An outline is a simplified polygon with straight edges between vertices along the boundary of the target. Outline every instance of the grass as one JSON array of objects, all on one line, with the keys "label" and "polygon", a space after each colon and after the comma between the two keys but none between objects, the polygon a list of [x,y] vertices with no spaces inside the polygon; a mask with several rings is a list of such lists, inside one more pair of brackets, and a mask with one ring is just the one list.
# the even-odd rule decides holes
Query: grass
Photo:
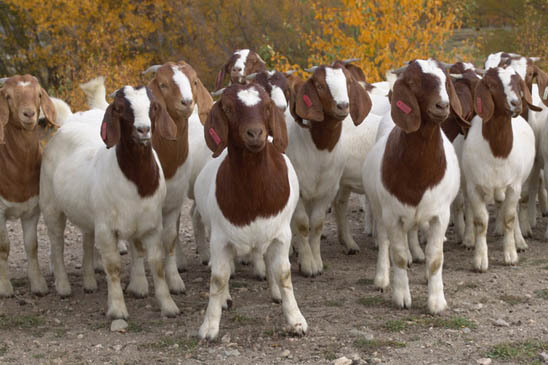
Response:
[{"label": "grass", "polygon": [[376,340],[356,339],[353,344],[359,350],[364,352],[371,353],[385,347],[398,348],[402,348],[407,346],[406,342],[401,342],[397,341],[380,339]]},{"label": "grass", "polygon": [[360,285],[372,285],[374,284],[374,280],[372,279],[361,278],[363,279],[359,279],[356,283]]},{"label": "grass", "polygon": [[8,330],[16,328],[19,329],[31,329],[34,331],[38,326],[42,326],[44,324],[44,320],[41,317],[33,315],[12,315],[8,316],[3,314],[0,317],[0,330]]},{"label": "grass", "polygon": [[465,288],[470,289],[475,289],[479,288],[479,285],[475,282],[468,282],[466,283],[461,287]]},{"label": "grass", "polygon": [[363,297],[359,298],[357,302],[362,305],[366,307],[375,307],[380,306],[386,304],[386,300],[382,297],[378,296],[373,296],[375,297]]},{"label": "grass", "polygon": [[410,316],[402,319],[389,320],[382,325],[382,329],[391,332],[398,332],[406,330],[413,326],[449,329],[454,329],[454,330],[466,328],[473,329],[477,327],[476,323],[469,320],[463,317],[453,317],[449,318],[437,317],[427,317],[423,318]]},{"label": "grass", "polygon": [[453,317],[451,318],[432,318],[427,322],[431,323],[432,327],[439,328],[453,329],[457,329],[468,328],[473,329],[477,327],[475,323],[463,317]]},{"label": "grass", "polygon": [[510,295],[503,295],[498,298],[501,300],[512,306],[519,304],[522,304],[527,302],[528,300],[527,298],[518,296]]},{"label": "grass", "polygon": [[255,324],[259,322],[257,318],[252,318],[242,314],[235,314],[231,319],[231,321],[240,325]]},{"label": "grass", "polygon": [[232,281],[230,284],[231,288],[242,288],[247,287],[247,283],[245,282],[236,281]]},{"label": "grass", "polygon": [[344,300],[329,300],[324,304],[328,307],[342,307],[344,304]]},{"label": "grass", "polygon": [[390,320],[386,322],[383,326],[383,328],[391,332],[399,332],[408,328],[410,324],[406,321],[402,319],[397,319],[399,320]]},{"label": "grass", "polygon": [[331,343],[329,344],[328,344],[326,349],[324,349],[322,353],[323,353],[324,358],[329,361],[332,361],[338,358],[336,352],[339,347],[337,344]]},{"label": "grass", "polygon": [[150,343],[145,343],[138,345],[138,350],[160,350],[170,348],[177,344],[179,349],[185,352],[190,352],[194,350],[198,346],[199,342],[197,338],[180,338],[166,337],[162,337],[159,341]]},{"label": "grass", "polygon": [[487,354],[487,357],[494,359],[508,361],[512,361],[512,363],[519,363],[528,364],[537,362],[540,363],[538,356],[540,352],[548,350],[548,343],[534,340],[527,340],[520,342],[510,342],[497,344],[491,348]]},{"label": "grass", "polygon": [[542,290],[537,290],[534,292],[537,298],[544,299],[544,300],[548,300],[548,289],[540,289]]},{"label": "grass", "polygon": [[131,321],[128,322],[127,332],[132,333],[139,333],[144,331],[144,327],[141,325],[135,322]]},{"label": "grass", "polygon": [[0,356],[3,356],[7,354],[8,350],[8,345],[4,343],[0,343]]}]

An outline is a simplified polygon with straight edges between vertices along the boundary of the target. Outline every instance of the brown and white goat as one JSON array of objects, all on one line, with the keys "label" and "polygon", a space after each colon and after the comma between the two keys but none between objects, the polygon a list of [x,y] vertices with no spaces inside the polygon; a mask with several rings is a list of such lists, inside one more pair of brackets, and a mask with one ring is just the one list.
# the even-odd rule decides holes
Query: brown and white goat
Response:
[{"label": "brown and white goat", "polygon": [[40,171],[42,155],[37,125],[41,108],[50,123],[56,126],[56,111],[52,102],[46,91],[40,86],[38,80],[30,75],[17,75],[6,79],[3,86],[0,90],[0,172],[0,240],[0,296],[13,296],[13,289],[8,276],[8,258],[10,247],[6,224],[8,219],[20,219],[23,230],[23,237],[28,263],[28,275],[32,292],[42,296],[48,292],[48,287],[40,272],[37,255],[37,226],[40,214],[38,203]]},{"label": "brown and white goat", "polygon": [[239,49],[234,52],[226,63],[222,67],[217,76],[215,89],[218,90],[223,86],[225,78],[228,74],[232,84],[238,83],[243,84],[247,83],[246,76],[266,70],[266,63],[255,51],[248,49]]},{"label": "brown and white goat", "polygon": [[391,100],[391,112],[388,116],[396,125],[375,144],[364,163],[362,173],[365,191],[372,208],[376,224],[379,250],[375,283],[379,288],[386,288],[389,283],[389,251],[393,267],[393,276],[392,294],[394,303],[400,308],[408,308],[412,305],[407,274],[408,257],[407,244],[407,233],[428,222],[426,258],[428,285],[428,309],[433,313],[439,313],[446,308],[442,276],[444,235],[450,219],[450,206],[458,191],[460,182],[460,171],[457,158],[451,143],[442,132],[440,125],[449,115],[451,108],[461,117],[461,105],[449,76],[442,65],[432,59],[413,61],[399,71],[399,76],[394,85]]},{"label": "brown and white goat", "polygon": [[[298,334],[306,334],[308,326],[298,307],[293,292],[289,254],[291,239],[290,221],[299,197],[299,182],[289,159],[283,154],[288,142],[287,131],[283,115],[262,87],[256,84],[243,85],[235,84],[224,90],[220,100],[214,105],[207,120],[204,131],[206,142],[216,158],[208,162],[198,177],[194,188],[197,206],[206,223],[210,228],[211,272],[209,304],[199,334],[203,338],[214,339],[218,334],[222,308],[230,305],[229,280],[234,258],[255,251],[266,258],[267,276],[273,300],[282,302],[282,309],[292,331]],[[272,142],[267,139],[268,134],[273,137]]]}]

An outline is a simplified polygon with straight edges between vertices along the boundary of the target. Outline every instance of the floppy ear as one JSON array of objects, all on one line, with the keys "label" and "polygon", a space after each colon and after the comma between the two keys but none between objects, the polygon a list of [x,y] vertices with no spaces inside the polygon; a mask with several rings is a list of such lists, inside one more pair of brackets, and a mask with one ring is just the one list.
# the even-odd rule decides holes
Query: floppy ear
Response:
[{"label": "floppy ear", "polygon": [[285,122],[285,118],[282,112],[281,112],[271,100],[270,107],[269,134],[273,137],[273,145],[280,153],[284,153],[286,149],[288,144],[288,140],[287,127]]},{"label": "floppy ear", "polygon": [[537,112],[542,111],[542,108],[536,106],[532,104],[532,97],[530,92],[524,80],[520,78],[520,83],[522,91],[522,97],[523,99],[527,104],[530,109]]},{"label": "floppy ear", "polygon": [[480,81],[477,85],[474,94],[475,99],[474,102],[474,108],[477,114],[482,118],[483,122],[488,122],[492,117],[494,113],[494,102],[492,96],[490,92],[483,81]]},{"label": "floppy ear", "polygon": [[455,87],[449,75],[447,75],[447,91],[449,96],[451,109],[456,117],[456,121],[459,126],[464,132],[465,128],[469,127],[470,123],[463,117],[467,114],[464,113],[460,98],[456,91]]},{"label": "floppy ear", "polygon": [[4,128],[7,124],[9,120],[10,112],[8,102],[3,92],[0,92],[0,144],[5,144],[4,129]]},{"label": "floppy ear", "polygon": [[366,82],[366,78],[364,73],[362,69],[358,66],[355,65],[351,63],[344,65],[345,69],[350,72],[355,81],[361,81]]},{"label": "floppy ear", "polygon": [[366,90],[355,80],[352,80],[349,85],[350,114],[353,121],[356,126],[362,123],[369,113],[372,106],[372,102],[370,97]]},{"label": "floppy ear", "polygon": [[200,120],[203,126],[205,123],[208,115],[213,105],[213,99],[208,91],[199,79],[197,79],[197,83],[196,87],[197,95],[196,94],[199,116]]},{"label": "floppy ear", "polygon": [[207,145],[213,153],[214,158],[219,156],[227,145],[228,137],[228,121],[221,106],[221,102],[217,101],[213,106],[207,118],[204,128],[204,134]]},{"label": "floppy ear", "polygon": [[108,149],[119,143],[120,139],[120,124],[118,116],[114,114],[114,102],[108,106],[105,112],[103,120],[101,126],[101,136]]},{"label": "floppy ear", "polygon": [[152,133],[157,129],[160,136],[167,140],[176,140],[177,134],[177,127],[175,123],[165,108],[158,103],[158,108],[157,112],[153,116],[152,124],[153,128]]},{"label": "floppy ear", "polygon": [[235,56],[233,53],[232,55],[229,59],[222,67],[217,76],[215,87],[215,90],[219,90],[222,86],[224,82],[225,76],[230,73],[229,66],[234,62]]},{"label": "floppy ear", "polygon": [[303,85],[299,87],[296,94],[295,107],[296,113],[300,118],[312,121],[319,122],[324,121],[324,116],[323,107],[320,100],[314,85],[313,84],[312,79],[308,79]]},{"label": "floppy ear", "polygon": [[54,105],[51,99],[47,93],[43,88],[40,88],[40,106],[46,118],[50,124],[54,127],[58,128],[59,126],[56,121],[57,117],[57,113]]},{"label": "floppy ear", "polygon": [[538,67],[539,66],[534,65],[535,75],[537,79],[538,89],[539,95],[543,103],[547,106],[548,106],[548,75]]},{"label": "floppy ear", "polygon": [[395,82],[391,99],[391,116],[396,125],[407,133],[415,132],[420,128],[421,122],[420,108],[415,96],[402,80],[400,79]]}]

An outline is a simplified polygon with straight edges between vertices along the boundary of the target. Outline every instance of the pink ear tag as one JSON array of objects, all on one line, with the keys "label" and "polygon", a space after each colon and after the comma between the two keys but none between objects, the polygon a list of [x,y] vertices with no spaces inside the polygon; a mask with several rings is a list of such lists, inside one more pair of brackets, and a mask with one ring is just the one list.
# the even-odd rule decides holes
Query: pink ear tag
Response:
[{"label": "pink ear tag", "polygon": [[412,110],[412,108],[402,101],[400,100],[399,99],[396,103],[396,106],[402,111],[406,114],[409,114]]},{"label": "pink ear tag", "polygon": [[221,139],[220,138],[216,132],[213,128],[210,128],[209,131],[210,136],[211,136],[216,144],[217,145],[219,145],[221,143]]},{"label": "pink ear tag", "polygon": [[477,113],[480,114],[482,113],[482,101],[480,97],[477,97]]},{"label": "pink ear tag", "polygon": [[106,122],[103,122],[101,126],[101,135],[102,139],[106,142],[107,138],[107,127]]},{"label": "pink ear tag", "polygon": [[303,100],[307,106],[308,107],[310,108],[312,105],[313,104],[311,100],[307,95],[303,95]]}]

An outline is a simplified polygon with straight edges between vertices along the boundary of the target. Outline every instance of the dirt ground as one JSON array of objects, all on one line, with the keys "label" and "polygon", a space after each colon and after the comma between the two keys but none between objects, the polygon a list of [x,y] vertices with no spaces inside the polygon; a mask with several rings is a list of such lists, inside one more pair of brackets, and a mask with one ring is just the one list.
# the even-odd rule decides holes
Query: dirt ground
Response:
[{"label": "dirt ground", "polygon": [[[450,226],[445,247],[444,284],[449,308],[440,316],[430,316],[426,310],[426,289],[423,264],[413,264],[409,271],[413,307],[409,310],[395,309],[391,303],[389,294],[376,291],[373,284],[376,256],[372,238],[362,232],[362,217],[357,198],[353,197],[349,214],[354,236],[361,248],[359,255],[347,256],[338,241],[333,216],[329,217],[322,244],[325,272],[317,278],[302,278],[293,257],[293,282],[297,301],[309,325],[309,333],[303,338],[289,336],[284,330],[285,323],[280,306],[271,302],[266,282],[254,280],[251,267],[240,266],[230,284],[234,306],[223,313],[219,338],[216,342],[200,342],[196,337],[207,303],[209,275],[207,267],[201,265],[196,254],[188,216],[183,216],[181,235],[189,261],[188,270],[182,274],[187,288],[186,294],[173,297],[183,313],[175,319],[162,319],[156,300],[152,297],[137,299],[126,295],[126,302],[130,315],[128,331],[124,333],[110,333],[110,322],[105,316],[107,292],[104,276],[98,273],[99,292],[85,295],[82,287],[81,266],[81,239],[78,229],[67,227],[65,257],[73,291],[72,298],[60,299],[55,293],[52,274],[49,269],[49,245],[44,224],[39,225],[40,262],[51,292],[45,297],[31,296],[26,273],[26,262],[19,223],[10,223],[11,254],[9,259],[10,273],[17,296],[0,300],[0,363],[51,363],[55,364],[90,363],[120,364],[181,363],[273,364],[286,363],[326,364],[344,356],[355,363],[420,364],[460,364],[491,363],[541,363],[540,353],[548,350],[548,245],[543,238],[547,218],[542,218],[534,231],[534,239],[528,239],[529,250],[520,254],[520,264],[515,267],[504,266],[501,239],[489,234],[490,266],[486,274],[471,272],[472,253],[455,244],[455,236]],[[125,284],[128,280],[126,272],[123,278]]]}]

